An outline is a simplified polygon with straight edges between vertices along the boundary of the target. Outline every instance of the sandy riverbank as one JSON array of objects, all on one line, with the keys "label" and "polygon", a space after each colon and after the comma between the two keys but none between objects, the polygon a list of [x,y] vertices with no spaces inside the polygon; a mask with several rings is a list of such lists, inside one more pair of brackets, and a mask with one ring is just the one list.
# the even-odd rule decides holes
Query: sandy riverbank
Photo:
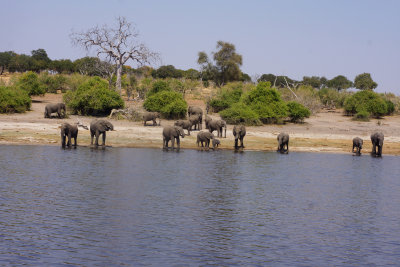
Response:
[{"label": "sandy riverbank", "polygon": [[[369,135],[376,130],[382,131],[385,135],[384,154],[400,155],[400,116],[392,116],[384,119],[367,122],[353,122],[350,117],[343,116],[340,110],[335,112],[321,112],[307,119],[304,124],[267,125],[259,127],[247,127],[247,134],[245,138],[245,145],[247,150],[276,150],[277,144],[276,137],[279,132],[286,132],[290,134],[290,151],[351,153],[352,138],[358,136],[364,139],[364,153],[369,152],[371,148]],[[79,120],[88,126],[93,118],[76,116],[71,116],[67,119],[43,119],[44,106],[48,103],[61,102],[61,95],[53,94],[48,94],[43,97],[35,97],[32,106],[32,110],[23,114],[0,115],[0,144],[13,144],[60,145],[59,127],[62,122],[66,121],[72,123]],[[107,144],[116,147],[145,147],[162,148],[162,126],[151,126],[145,127],[139,122],[132,122],[124,120],[109,120],[115,125],[115,130],[107,134]],[[220,138],[222,149],[233,149],[232,125],[228,125],[227,138]],[[197,131],[181,140],[181,148],[197,148],[196,139]],[[78,145],[90,145],[90,135],[88,130],[80,129],[78,139]],[[162,120],[162,125],[172,125],[173,121]]]}]

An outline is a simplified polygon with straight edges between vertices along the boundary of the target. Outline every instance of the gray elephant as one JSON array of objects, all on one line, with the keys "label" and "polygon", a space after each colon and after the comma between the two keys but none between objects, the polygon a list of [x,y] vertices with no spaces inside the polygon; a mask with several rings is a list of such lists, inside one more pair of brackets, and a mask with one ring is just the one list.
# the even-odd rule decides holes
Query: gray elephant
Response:
[{"label": "gray elephant", "polygon": [[240,147],[243,148],[244,148],[244,144],[243,141],[244,137],[246,134],[246,130],[245,126],[241,125],[235,125],[233,129],[233,134],[235,138],[235,146],[234,144],[235,149],[238,149],[239,147],[238,145],[238,141],[239,139],[241,143]]},{"label": "gray elephant", "polygon": [[217,132],[217,137],[222,137],[222,133],[224,127],[225,129],[225,139],[226,137],[226,128],[227,130],[226,122],[223,120],[211,120],[208,124],[208,128],[211,133],[216,130]]},{"label": "gray elephant", "polygon": [[200,119],[199,126],[198,130],[202,130],[202,122],[203,112],[201,108],[200,107],[190,106],[189,105],[188,112],[188,117],[195,115],[199,115],[199,121]]},{"label": "gray elephant", "polygon": [[[71,147],[71,140],[73,137],[74,141],[74,147],[75,149],[77,145],[78,127],[78,126],[83,128],[87,130],[88,128],[89,127],[85,126],[79,122],[76,123],[72,125],[68,123],[63,123],[61,126],[61,142],[62,148],[65,148],[66,145],[69,147]],[[66,142],[66,138],[68,138],[68,140],[67,145]]]},{"label": "gray elephant", "polygon": [[209,122],[212,121],[212,118],[206,115],[205,120],[205,125],[206,129],[209,129]]},{"label": "gray elephant", "polygon": [[190,123],[191,121],[192,127],[192,129],[194,125],[194,129],[191,130],[200,130],[202,122],[201,121],[201,116],[197,114],[198,115],[191,115],[189,118]]},{"label": "gray elephant", "polygon": [[372,149],[372,155],[375,156],[379,157],[382,156],[382,152],[384,139],[384,134],[381,132],[376,132],[371,135]]},{"label": "gray elephant", "polygon": [[100,145],[98,143],[99,136],[102,135],[103,142],[102,143],[103,148],[105,145],[106,136],[106,132],[111,130],[112,131],[114,130],[114,126],[108,121],[101,119],[99,120],[93,120],[90,124],[91,144],[92,146],[93,144],[93,138],[96,137],[95,143],[95,147],[96,146]]},{"label": "gray elephant", "polygon": [[180,148],[180,137],[184,138],[185,134],[183,128],[179,126],[165,126],[163,129],[163,149],[169,150],[168,149],[168,143],[171,139],[172,147],[173,150],[174,148],[175,138],[177,142],[177,150],[181,149]]},{"label": "gray elephant", "polygon": [[220,140],[215,138],[213,140],[212,138],[212,143],[214,151],[220,144]]},{"label": "gray elephant", "polygon": [[[277,136],[278,146],[277,151],[279,151],[281,153],[286,153],[286,155],[289,151],[289,146],[288,148],[289,142],[289,134],[285,133],[281,133]],[[285,148],[286,146],[286,150]]]},{"label": "gray elephant", "polygon": [[209,148],[210,140],[212,140],[214,139],[214,135],[212,133],[203,131],[200,131],[197,135],[197,145],[198,147],[200,142],[201,144],[201,146],[204,147],[203,143],[204,143],[206,148]]},{"label": "gray elephant", "polygon": [[[363,139],[359,138],[360,137],[356,137],[354,138],[353,139],[353,143],[352,152],[355,153],[357,154],[355,155],[361,155],[361,151],[363,144]],[[353,150],[356,148],[356,151]]]},{"label": "gray elephant", "polygon": [[156,112],[147,112],[143,114],[144,127],[145,125],[146,127],[146,122],[149,121],[153,121],[153,126],[157,126],[157,124],[156,119],[158,118],[159,119],[159,123],[158,126],[162,125],[161,124],[160,113]]},{"label": "gray elephant", "polygon": [[47,104],[45,107],[44,118],[51,118],[51,114],[53,113],[57,113],[58,117],[58,118],[65,117],[66,115],[66,107],[64,103],[50,103],[52,104]]},{"label": "gray elephant", "polygon": [[175,120],[174,126],[177,126],[182,127],[182,128],[187,130],[188,131],[188,135],[190,135],[190,133],[193,123],[192,125],[192,121],[188,120],[177,120],[176,122]]}]

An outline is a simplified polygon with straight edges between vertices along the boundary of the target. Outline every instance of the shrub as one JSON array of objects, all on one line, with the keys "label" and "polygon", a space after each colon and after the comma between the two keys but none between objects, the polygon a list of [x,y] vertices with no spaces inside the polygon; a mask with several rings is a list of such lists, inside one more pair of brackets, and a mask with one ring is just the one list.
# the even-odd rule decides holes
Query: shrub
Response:
[{"label": "shrub", "polygon": [[47,93],[56,93],[57,91],[58,90],[62,90],[60,91],[65,92],[67,88],[67,82],[66,84],[67,78],[63,75],[58,74],[54,75],[50,75],[46,72],[45,72],[39,75],[39,81],[41,85]]},{"label": "shrub", "polygon": [[18,80],[16,84],[19,89],[23,90],[28,93],[29,96],[34,95],[42,95],[46,92],[45,91],[44,87],[40,84],[37,74],[31,71],[30,71],[21,75]]},{"label": "shrub", "polygon": [[176,92],[172,91],[161,91],[148,97],[144,102],[143,107],[148,111],[153,111],[160,112],[163,117],[169,119],[174,119],[185,118],[187,109],[187,104],[182,95]]},{"label": "shrub", "polygon": [[370,116],[369,112],[365,110],[362,110],[358,112],[355,116],[354,120],[363,121],[369,121],[369,116]]},{"label": "shrub", "polygon": [[21,113],[26,111],[30,109],[31,105],[31,100],[27,92],[26,91],[11,87],[1,86],[0,87],[0,113]]},{"label": "shrub", "polygon": [[151,90],[150,88],[149,92],[148,90],[147,97],[149,97],[160,92],[165,91],[172,91],[171,87],[169,85],[166,81],[160,80],[157,81],[152,84]]},{"label": "shrub", "polygon": [[88,81],[88,80],[92,77],[83,75],[76,73],[69,75],[63,77],[66,77],[66,82],[65,80],[66,85],[66,89],[69,90],[75,91],[84,83]]},{"label": "shrub", "polygon": [[293,122],[303,122],[304,120],[304,118],[308,118],[311,114],[310,110],[299,103],[294,101],[292,101],[287,103],[288,111],[290,120]]},{"label": "shrub", "polygon": [[243,103],[236,103],[231,106],[231,107],[220,112],[221,117],[228,123],[231,124],[235,124],[256,125],[260,125],[262,124],[257,113],[254,111],[248,106]]},{"label": "shrub", "polygon": [[376,93],[372,91],[366,90],[358,92],[351,96],[352,97],[347,98],[344,104],[345,112],[348,114],[353,115],[359,113],[360,111],[364,111],[368,112],[370,116],[378,117],[389,114],[388,111],[388,107],[387,103],[383,98],[383,97]]},{"label": "shrub", "polygon": [[394,113],[395,109],[395,104],[391,101],[387,99],[384,99],[385,102],[387,106],[387,113],[384,115],[389,115]]},{"label": "shrub", "polygon": [[321,101],[324,106],[328,106],[332,107],[333,106],[337,108],[342,108],[346,99],[352,95],[350,93],[343,91],[342,92],[335,89],[329,88],[324,88],[319,90],[317,94]]},{"label": "shrub", "polygon": [[79,86],[76,91],[68,91],[64,96],[64,101],[74,114],[88,115],[92,115],[96,116],[101,115],[108,115],[112,109],[118,109],[124,107],[124,103],[122,99],[118,93],[114,91],[108,90],[108,83],[104,80],[98,77],[93,77],[86,82]]},{"label": "shrub", "polygon": [[210,106],[214,112],[219,112],[223,110],[228,108],[234,104],[239,102],[244,92],[248,91],[254,88],[254,86],[245,84],[242,82],[232,82],[234,83],[229,83],[223,87],[219,89],[217,96],[213,98],[210,102]]}]

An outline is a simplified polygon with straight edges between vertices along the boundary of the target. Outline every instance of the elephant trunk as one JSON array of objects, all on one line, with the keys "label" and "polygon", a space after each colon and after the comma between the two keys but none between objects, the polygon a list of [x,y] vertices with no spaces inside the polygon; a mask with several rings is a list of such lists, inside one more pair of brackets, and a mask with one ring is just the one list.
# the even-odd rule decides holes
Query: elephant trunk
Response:
[{"label": "elephant trunk", "polygon": [[225,135],[225,139],[226,137],[226,133],[227,127],[225,125],[225,131],[224,129]]}]

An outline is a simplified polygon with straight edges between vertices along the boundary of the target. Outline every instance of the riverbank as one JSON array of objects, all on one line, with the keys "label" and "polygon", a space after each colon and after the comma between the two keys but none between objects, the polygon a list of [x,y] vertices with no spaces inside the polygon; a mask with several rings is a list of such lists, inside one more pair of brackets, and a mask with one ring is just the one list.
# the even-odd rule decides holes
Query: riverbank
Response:
[{"label": "riverbank", "polygon": [[[324,111],[308,118],[303,124],[288,123],[284,125],[266,125],[259,127],[247,127],[247,134],[244,140],[246,150],[259,150],[274,151],[277,147],[276,136],[281,132],[286,132],[290,134],[290,151],[311,152],[351,153],[352,139],[357,136],[364,139],[363,153],[368,153],[371,149],[370,134],[375,131],[382,131],[385,135],[384,154],[400,155],[400,116],[392,116],[379,120],[374,119],[369,122],[353,122],[350,117],[343,116],[341,111],[328,112]],[[32,110],[23,114],[0,115],[0,144],[16,144],[51,145],[60,146],[59,126],[64,122],[74,123],[78,120],[88,126],[93,118],[72,115],[67,119],[43,119],[44,106],[48,103],[62,102],[61,94],[47,94],[43,97],[35,97],[32,106]],[[162,148],[162,126],[167,125],[173,125],[173,121],[162,120],[161,126],[145,126],[140,122],[132,122],[124,120],[109,120],[115,125],[115,131],[108,132],[106,144],[115,147],[139,147]],[[221,142],[220,149],[233,149],[234,139],[232,133],[233,125],[228,125],[227,138],[219,138]],[[181,139],[181,148],[197,149],[196,140],[197,131],[193,131],[191,135]],[[90,131],[79,128],[78,145],[90,145]]]}]

